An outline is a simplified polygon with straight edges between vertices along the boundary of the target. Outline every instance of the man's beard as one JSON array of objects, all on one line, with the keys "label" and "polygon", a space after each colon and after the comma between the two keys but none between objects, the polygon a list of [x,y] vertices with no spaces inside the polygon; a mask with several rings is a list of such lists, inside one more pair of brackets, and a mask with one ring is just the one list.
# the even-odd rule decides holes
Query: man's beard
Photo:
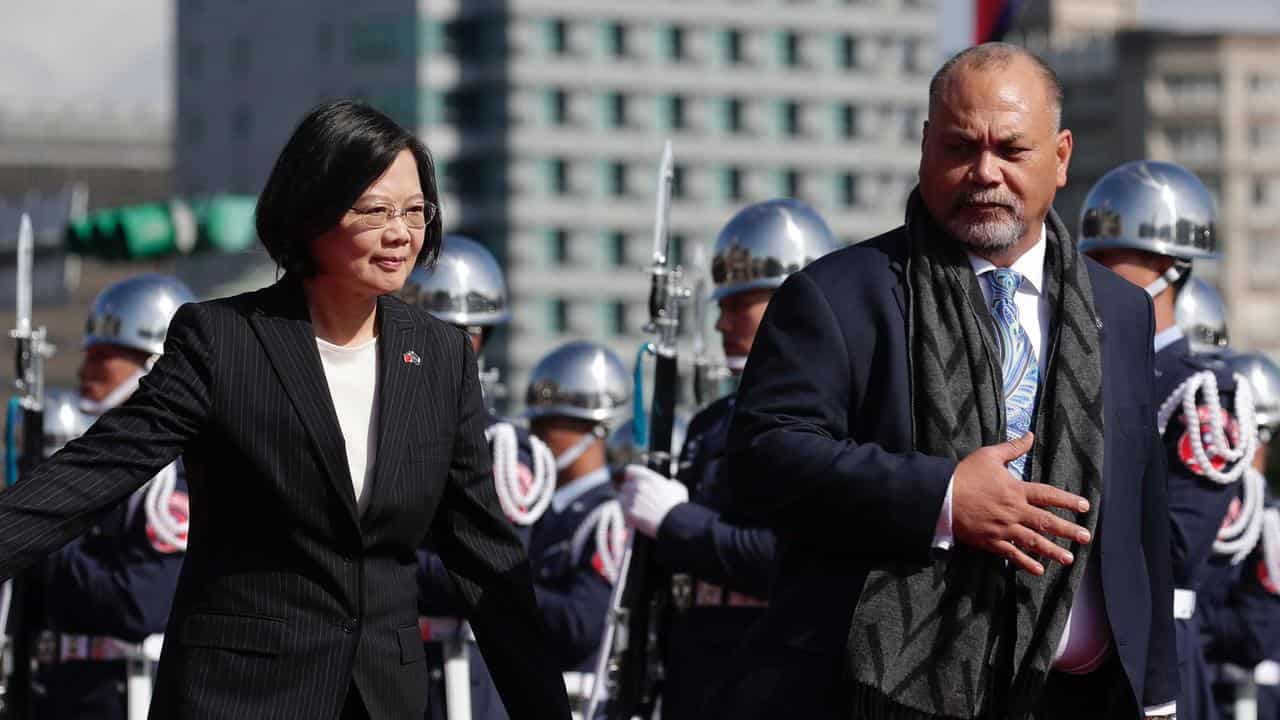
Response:
[{"label": "man's beard", "polygon": [[954,206],[957,211],[970,204],[986,203],[1003,205],[1006,218],[991,218],[976,223],[963,221],[953,216],[946,222],[946,229],[952,237],[973,250],[992,251],[1003,251],[1013,246],[1027,232],[1027,224],[1024,218],[1022,202],[1015,196],[1003,190],[990,190],[971,193],[958,200]]}]

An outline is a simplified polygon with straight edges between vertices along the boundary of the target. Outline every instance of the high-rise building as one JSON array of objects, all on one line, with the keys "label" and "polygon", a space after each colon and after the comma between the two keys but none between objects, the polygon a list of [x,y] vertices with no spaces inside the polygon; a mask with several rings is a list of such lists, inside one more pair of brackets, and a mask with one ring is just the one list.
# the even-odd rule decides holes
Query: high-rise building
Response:
[{"label": "high-rise building", "polygon": [[694,243],[708,244],[725,221],[747,202],[789,195],[811,202],[846,241],[866,238],[901,223],[905,195],[914,184],[929,77],[937,65],[934,0],[662,0],[592,3],[557,0],[373,0],[356,5],[335,0],[290,0],[266,16],[249,3],[178,0],[177,177],[182,191],[257,192],[293,124],[308,107],[326,98],[353,96],[367,100],[418,131],[436,156],[446,230],[469,234],[493,248],[508,267],[516,317],[497,354],[505,353],[512,389],[521,389],[529,366],[553,345],[575,336],[600,339],[630,358],[647,319],[647,280],[641,271],[651,257],[655,172],[664,139],[671,138],[677,155],[671,227],[676,256],[690,262]]},{"label": "high-rise building", "polygon": [[1280,353],[1280,326],[1273,321],[1280,311],[1280,164],[1280,72],[1274,64],[1280,33],[1239,30],[1206,32],[1153,28],[1154,19],[1124,14],[1132,2],[1060,1],[1052,5],[1074,6],[1065,25],[1028,15],[1013,39],[1044,55],[1063,79],[1065,89],[1064,124],[1075,132],[1075,148],[1068,187],[1059,193],[1057,207],[1069,225],[1075,225],[1086,192],[1102,174],[1124,161],[1148,159],[1176,162],[1195,172],[1216,196],[1223,258],[1215,263],[1198,263],[1196,273],[1217,285],[1228,302],[1232,345]]}]

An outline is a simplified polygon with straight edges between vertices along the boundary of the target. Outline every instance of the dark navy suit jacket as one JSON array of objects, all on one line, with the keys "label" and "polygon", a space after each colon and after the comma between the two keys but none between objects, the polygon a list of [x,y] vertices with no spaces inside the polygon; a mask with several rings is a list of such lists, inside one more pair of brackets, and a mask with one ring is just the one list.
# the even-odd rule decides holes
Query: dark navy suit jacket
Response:
[{"label": "dark navy suit jacket", "polygon": [[[729,442],[729,476],[746,502],[777,527],[783,540],[768,615],[751,635],[743,666],[723,708],[740,716],[841,717],[847,715],[846,643],[851,617],[869,570],[929,561],[936,524],[955,461],[913,452],[904,228],[825,256],[789,278],[772,299],[754,343],[742,381]],[[1175,699],[1178,683],[1172,608],[1169,526],[1163,455],[1154,429],[1152,304],[1145,293],[1086,258],[1101,325],[1105,443],[1101,520],[1093,551],[1099,552],[1106,612],[1124,670],[1139,706],[1152,706]]]}]

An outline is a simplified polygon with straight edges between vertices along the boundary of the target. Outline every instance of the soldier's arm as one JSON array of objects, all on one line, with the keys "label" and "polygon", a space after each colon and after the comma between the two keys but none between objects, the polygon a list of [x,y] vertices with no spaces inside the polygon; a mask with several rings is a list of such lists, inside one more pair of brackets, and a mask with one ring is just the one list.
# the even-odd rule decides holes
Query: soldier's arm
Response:
[{"label": "soldier's arm", "polygon": [[612,590],[612,583],[606,576],[596,557],[594,541],[590,541],[578,562],[568,577],[552,582],[535,581],[535,591],[541,616],[550,636],[552,650],[564,669],[571,668],[583,662],[599,649]]},{"label": "soldier's arm", "polygon": [[150,635],[163,632],[167,623],[184,555],[178,548],[170,546],[148,533],[148,521],[140,507],[125,530],[125,536],[119,543],[104,543],[85,538],[72,542],[51,556],[45,567],[45,592],[76,615],[66,625],[90,634],[111,636],[138,643]]},{"label": "soldier's arm", "polygon": [[1267,576],[1260,546],[1244,560],[1239,577],[1232,586],[1224,605],[1203,616],[1206,659],[1218,662],[1228,662],[1247,667],[1251,667],[1268,658],[1274,648],[1280,647],[1280,596],[1273,580],[1267,578],[1270,588],[1264,585],[1262,578]]},{"label": "soldier's arm", "polygon": [[658,532],[656,544],[658,562],[666,569],[675,573],[688,573],[723,586],[761,598],[767,597],[776,547],[776,534],[772,529],[742,526],[726,520],[720,512],[693,502],[675,506],[663,520]]},{"label": "soldier's arm", "polygon": [[857,547],[890,560],[929,559],[939,514],[956,461],[915,452],[890,452],[875,443],[853,441],[848,424],[852,399],[864,393],[851,362],[855,353],[869,353],[878,332],[869,318],[862,318],[866,327],[849,331],[866,336],[846,338],[832,308],[814,281],[804,270],[791,276],[772,298],[755,339],[739,391],[728,443],[728,472],[736,494],[769,525],[787,518],[824,516],[838,519],[850,547]]}]

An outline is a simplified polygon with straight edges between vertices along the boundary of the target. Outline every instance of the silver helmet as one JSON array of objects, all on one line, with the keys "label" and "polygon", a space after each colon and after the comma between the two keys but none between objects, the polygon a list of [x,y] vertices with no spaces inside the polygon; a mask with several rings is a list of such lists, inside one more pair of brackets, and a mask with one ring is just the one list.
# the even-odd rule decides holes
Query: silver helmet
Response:
[{"label": "silver helmet", "polygon": [[573,341],[560,346],[542,358],[532,370],[526,397],[526,414],[528,418],[551,417],[568,417],[609,424],[625,415],[630,396],[631,384],[629,373],[617,355],[603,345],[587,341]]},{"label": "silver helmet", "polygon": [[1259,428],[1265,429],[1264,440],[1269,441],[1271,436],[1280,428],[1280,366],[1268,355],[1259,351],[1228,353],[1223,359],[1232,372],[1244,376],[1248,381],[1253,394],[1256,421]]},{"label": "silver helmet", "polygon": [[504,274],[493,254],[481,244],[462,235],[452,234],[444,237],[440,255],[434,269],[414,268],[401,292],[401,298],[407,303],[419,306],[445,322],[462,326],[491,326],[508,322],[510,318],[509,293]]},{"label": "silver helmet", "polygon": [[1180,289],[1175,301],[1175,322],[1182,330],[1194,352],[1202,354],[1222,353],[1228,344],[1227,312],[1224,300],[1214,287],[1197,277],[1191,277]]},{"label": "silver helmet", "polygon": [[162,354],[164,342],[170,322],[180,306],[197,299],[185,284],[170,276],[148,273],[118,282],[101,291],[91,304],[82,345],[86,348],[98,344],[109,344],[131,348],[155,355]]},{"label": "silver helmet", "polygon": [[[637,450],[634,440],[633,417],[629,417],[610,433],[607,440],[606,453],[609,466],[617,468],[639,461],[644,449]],[[688,429],[688,417],[678,412],[674,417],[670,455],[674,458],[679,458]]]},{"label": "silver helmet", "polygon": [[736,213],[717,235],[710,267],[714,286],[710,299],[715,300],[740,292],[778,288],[787,277],[819,257],[841,246],[820,214],[808,205],[798,200],[788,198],[768,200],[750,205]]},{"label": "silver helmet", "polygon": [[[71,440],[83,434],[91,423],[91,418],[79,409],[79,394],[72,389],[54,387],[45,389],[43,409],[43,456],[47,458],[63,447]],[[15,447],[23,448],[23,437],[22,414],[18,414],[14,434]]]},{"label": "silver helmet", "polygon": [[1189,260],[1217,256],[1216,212],[1212,194],[1193,173],[1174,163],[1151,161],[1133,161],[1112,169],[1096,182],[1087,195],[1082,208],[1079,226],[1079,249],[1083,252],[1111,248],[1129,248]]}]

